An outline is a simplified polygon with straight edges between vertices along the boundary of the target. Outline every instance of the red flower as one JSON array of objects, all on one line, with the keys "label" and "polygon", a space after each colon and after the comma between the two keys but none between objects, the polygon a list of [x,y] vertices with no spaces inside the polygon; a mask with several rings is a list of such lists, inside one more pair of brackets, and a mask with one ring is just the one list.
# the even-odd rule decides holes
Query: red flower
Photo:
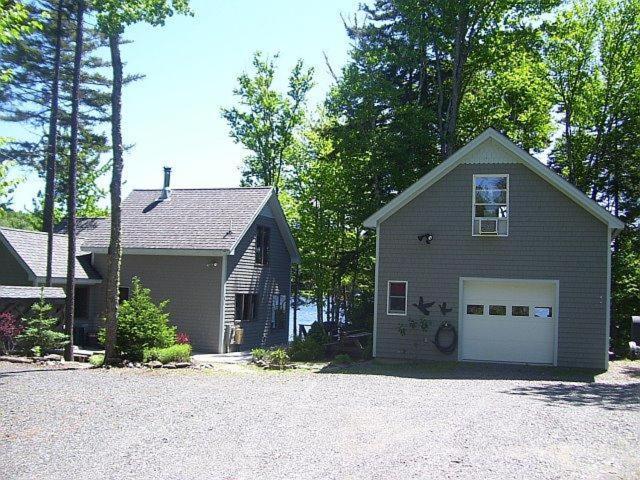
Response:
[{"label": "red flower", "polygon": [[182,332],[176,334],[176,343],[181,344],[190,344],[190,340],[187,334]]}]

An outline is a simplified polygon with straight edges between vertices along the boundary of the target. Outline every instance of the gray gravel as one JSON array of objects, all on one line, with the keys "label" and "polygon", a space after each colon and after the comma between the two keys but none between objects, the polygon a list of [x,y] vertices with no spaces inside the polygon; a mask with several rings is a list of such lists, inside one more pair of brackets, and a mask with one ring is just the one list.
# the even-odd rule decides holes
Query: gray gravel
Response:
[{"label": "gray gravel", "polygon": [[608,373],[587,384],[588,376],[546,369],[480,365],[413,367],[376,365],[352,367],[345,373],[282,372],[240,371],[53,370],[0,363],[0,478],[27,479],[75,477],[96,479],[169,478],[278,479],[282,478],[327,479],[465,478],[476,479],[536,478],[581,479],[640,478],[640,364],[616,363]]}]

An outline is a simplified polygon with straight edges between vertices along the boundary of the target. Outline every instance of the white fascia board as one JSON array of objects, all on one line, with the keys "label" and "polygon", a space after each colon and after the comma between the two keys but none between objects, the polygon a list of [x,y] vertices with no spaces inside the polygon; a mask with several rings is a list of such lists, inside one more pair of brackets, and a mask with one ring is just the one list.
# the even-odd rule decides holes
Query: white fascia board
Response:
[{"label": "white fascia board", "polygon": [[[102,283],[102,279],[75,279],[75,285],[96,285]],[[52,277],[51,282],[53,284],[66,285],[66,277]],[[35,281],[39,283],[44,283],[47,279],[44,277],[35,277]]]},{"label": "white fascia board", "polygon": [[494,140],[516,156],[525,165],[590,213],[607,225],[612,229],[624,229],[624,223],[610,213],[596,202],[586,196],[572,184],[553,172],[534,157],[516,145],[506,137],[492,128],[489,128],[428,173],[382,208],[365,220],[364,227],[373,228],[411,201],[458,165],[467,154],[489,138]]},{"label": "white fascia board", "polygon": [[[202,256],[207,257],[228,255],[229,250],[209,249],[178,249],[156,248],[123,248],[123,255],[147,255],[170,256]],[[95,254],[108,254],[108,247],[82,247],[82,250]]]}]

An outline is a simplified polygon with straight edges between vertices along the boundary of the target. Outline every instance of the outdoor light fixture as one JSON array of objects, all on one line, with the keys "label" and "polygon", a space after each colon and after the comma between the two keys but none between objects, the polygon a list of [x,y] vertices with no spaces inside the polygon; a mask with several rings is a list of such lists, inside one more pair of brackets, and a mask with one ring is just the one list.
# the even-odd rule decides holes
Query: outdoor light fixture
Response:
[{"label": "outdoor light fixture", "polygon": [[428,233],[426,233],[421,235],[420,235],[417,237],[419,242],[425,241],[426,244],[430,244],[431,243],[433,239],[433,235]]}]

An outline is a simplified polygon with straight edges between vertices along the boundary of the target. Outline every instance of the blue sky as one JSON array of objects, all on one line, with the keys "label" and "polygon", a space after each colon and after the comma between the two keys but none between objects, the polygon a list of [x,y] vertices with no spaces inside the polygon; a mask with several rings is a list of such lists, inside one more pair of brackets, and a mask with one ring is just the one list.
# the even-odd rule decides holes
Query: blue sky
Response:
[{"label": "blue sky", "polygon": [[[176,188],[238,186],[241,161],[246,152],[228,136],[229,129],[220,115],[220,109],[235,104],[232,92],[239,74],[250,69],[252,53],[257,50],[270,54],[279,53],[279,85],[284,86],[288,72],[299,57],[315,69],[315,85],[310,98],[312,105],[318,105],[333,82],[324,62],[323,51],[327,54],[334,69],[338,70],[347,62],[349,43],[339,14],[349,16],[356,12],[360,0],[232,0],[191,0],[195,17],[173,17],[162,29],[139,25],[130,28],[125,36],[134,42],[124,47],[125,72],[146,74],[146,78],[125,88],[123,102],[123,130],[125,143],[134,145],[125,157],[124,194],[135,188],[159,188],[162,183],[162,166],[173,166],[172,186]],[[37,177],[31,176],[14,194],[14,207],[31,206],[33,195],[44,186]],[[17,136],[24,133],[14,127],[0,134]],[[102,184],[107,187],[109,178],[105,178]]]}]

